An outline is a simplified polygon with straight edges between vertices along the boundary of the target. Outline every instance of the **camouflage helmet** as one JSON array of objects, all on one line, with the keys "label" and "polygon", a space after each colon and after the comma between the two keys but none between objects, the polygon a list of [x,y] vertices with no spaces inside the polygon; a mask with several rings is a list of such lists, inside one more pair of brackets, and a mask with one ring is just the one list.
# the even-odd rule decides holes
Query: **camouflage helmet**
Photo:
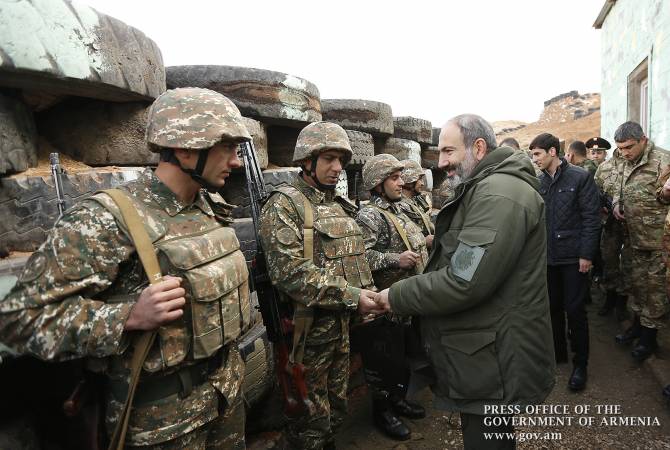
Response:
[{"label": "camouflage helmet", "polygon": [[295,163],[312,157],[329,150],[337,150],[344,151],[346,163],[350,160],[353,154],[348,136],[343,128],[336,124],[322,121],[311,123],[303,128],[298,137],[294,152],[292,161]]},{"label": "camouflage helmet", "polygon": [[420,179],[421,176],[424,176],[424,172],[420,164],[413,160],[404,160],[400,162],[404,164],[404,168],[401,174],[404,183],[407,184],[413,183]]},{"label": "camouflage helmet", "polygon": [[154,152],[160,152],[161,148],[178,148],[199,150],[209,148],[224,140],[244,142],[252,139],[244,124],[240,113],[235,104],[223,95],[212,90],[201,88],[177,88],[165,92],[156,99],[149,109],[146,133],[146,139],[149,149]]},{"label": "camouflage helmet", "polygon": [[363,189],[369,191],[381,183],[392,174],[397,171],[404,169],[404,165],[393,156],[389,154],[380,154],[372,157],[366,162],[362,169],[363,185],[362,184]]}]

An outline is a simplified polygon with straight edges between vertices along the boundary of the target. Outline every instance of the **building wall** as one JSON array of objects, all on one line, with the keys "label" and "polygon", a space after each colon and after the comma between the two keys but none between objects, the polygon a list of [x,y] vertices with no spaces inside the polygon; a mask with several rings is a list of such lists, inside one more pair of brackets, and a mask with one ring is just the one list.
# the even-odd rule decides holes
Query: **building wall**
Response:
[{"label": "building wall", "polygon": [[661,147],[670,149],[670,0],[617,0],[603,23],[601,39],[602,70],[601,103],[601,135],[613,143],[614,132],[619,125],[628,120],[627,103],[628,76],[645,58],[649,56],[649,136]]}]

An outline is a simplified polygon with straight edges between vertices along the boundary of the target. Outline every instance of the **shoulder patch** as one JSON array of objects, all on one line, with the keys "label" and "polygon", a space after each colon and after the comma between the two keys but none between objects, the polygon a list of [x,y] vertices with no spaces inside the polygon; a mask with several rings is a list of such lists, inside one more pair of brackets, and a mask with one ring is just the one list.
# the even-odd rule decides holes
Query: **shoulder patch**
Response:
[{"label": "shoulder patch", "polygon": [[456,251],[452,256],[451,263],[452,271],[454,275],[466,281],[471,281],[478,267],[485,252],[485,249],[481,247],[472,247],[460,241]]},{"label": "shoulder patch", "polygon": [[298,240],[298,236],[296,234],[290,227],[284,227],[279,229],[276,233],[276,237],[279,242],[284,245],[290,245],[294,243]]}]

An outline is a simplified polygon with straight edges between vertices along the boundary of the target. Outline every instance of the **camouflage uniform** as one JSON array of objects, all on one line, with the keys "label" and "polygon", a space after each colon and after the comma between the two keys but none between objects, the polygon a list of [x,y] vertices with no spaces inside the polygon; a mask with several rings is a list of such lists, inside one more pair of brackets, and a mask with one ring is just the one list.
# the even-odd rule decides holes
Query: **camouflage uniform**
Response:
[{"label": "camouflage uniform", "polygon": [[598,166],[593,160],[585,159],[581,162],[574,165],[583,168],[589,172],[592,176],[597,172]]},{"label": "camouflage uniform", "polygon": [[[181,277],[186,299],[183,316],[159,328],[153,346],[144,362],[129,420],[125,445],[146,448],[212,448],[244,449],[244,411],[240,395],[244,363],[237,349],[236,339],[250,324],[250,306],[246,263],[233,229],[229,227],[229,205],[202,192],[189,204],[183,202],[148,169],[136,180],[122,187],[136,209],[157,252],[162,274]],[[84,358],[89,370],[105,374],[106,428],[110,434],[118,421],[128,387],[132,352],[128,350],[134,333],[125,332],[124,327],[134,303],[149,283],[118,207],[107,194],[99,193],[69,209],[50,232],[46,241],[30,258],[16,286],[0,304],[0,340],[20,352],[55,361]],[[163,146],[160,139],[171,139],[164,120],[174,117],[181,118],[179,137],[172,136],[174,144],[186,147],[211,146],[225,138],[250,139],[235,106],[222,95],[202,89],[186,89],[166,92],[156,100],[149,114],[148,141]],[[222,115],[229,116],[225,127],[215,120]],[[203,107],[209,108],[206,116],[197,115]],[[184,136],[191,136],[195,142],[185,142]],[[198,130],[189,135],[189,126]]]},{"label": "camouflage uniform", "polygon": [[640,317],[640,323],[647,328],[657,329],[665,326],[665,319],[670,307],[665,290],[666,270],[663,258],[663,248],[662,241],[665,219],[668,212],[668,204],[661,196],[662,188],[670,173],[670,152],[655,146],[650,140],[637,162],[626,161],[620,166],[619,181],[624,184],[615,195],[614,202],[623,204],[625,217],[631,246],[632,288],[629,307]]},{"label": "camouflage uniform", "polygon": [[[409,218],[420,227],[425,237],[434,234],[434,226],[430,219],[431,206],[426,199],[423,194],[414,192],[416,194],[410,197],[405,196],[405,192],[403,192],[403,197],[400,203],[400,207]],[[416,182],[424,175],[423,170],[419,164],[411,160],[402,161],[405,167],[401,175],[405,186]]]},{"label": "camouflage uniform", "polygon": [[[351,313],[357,311],[360,289],[373,287],[372,275],[365,259],[365,249],[360,228],[350,216],[356,208],[330,190],[323,191],[311,186],[299,175],[291,184],[279,187],[262,209],[260,232],[271,279],[287,301],[302,304],[312,308],[314,312],[314,322],[307,335],[303,361],[306,371],[306,382],[309,397],[315,407],[313,414],[290,420],[286,435],[289,447],[298,449],[320,449],[334,439],[334,435],[347,413],[347,387],[349,372],[349,324]],[[296,162],[330,149],[347,150],[350,158],[351,152],[346,134],[339,126],[317,122],[303,129],[299,137],[294,158]],[[303,231],[306,201],[312,205],[314,234],[312,261],[304,258]]]},{"label": "camouflage uniform", "polygon": [[[630,289],[631,267],[630,257],[623,259],[622,254],[622,248],[626,248],[628,257],[630,253],[630,244],[628,240],[628,235],[625,223],[617,220],[610,214],[603,222],[603,231],[601,237],[601,248],[604,270],[602,284],[606,291],[615,290],[619,295],[628,296]],[[598,166],[594,179],[599,188],[600,192],[611,200],[619,190],[621,184],[617,182],[619,169],[625,160],[619,156],[616,150],[612,157]],[[625,266],[622,271],[622,265]]]},{"label": "camouflage uniform", "polygon": [[435,192],[438,199],[437,205],[441,208],[452,200],[455,196],[456,187],[461,183],[460,176],[454,174],[453,176],[445,178]]}]

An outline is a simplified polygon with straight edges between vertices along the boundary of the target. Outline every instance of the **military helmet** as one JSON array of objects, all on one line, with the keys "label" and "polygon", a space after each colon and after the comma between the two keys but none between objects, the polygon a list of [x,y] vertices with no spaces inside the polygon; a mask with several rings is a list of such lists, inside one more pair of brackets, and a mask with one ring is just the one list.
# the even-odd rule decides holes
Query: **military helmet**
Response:
[{"label": "military helmet", "polygon": [[158,97],[151,106],[148,113],[148,119],[145,138],[151,151],[160,152],[161,148],[178,148],[199,150],[209,148],[224,140],[243,142],[252,139],[242,120],[241,114],[235,104],[222,94],[208,89],[200,88],[177,88],[165,92]]},{"label": "military helmet", "polygon": [[362,186],[364,190],[371,190],[376,186],[383,182],[387,178],[396,171],[404,169],[404,165],[393,156],[389,154],[380,154],[372,157],[366,162],[362,169],[363,184]]},{"label": "military helmet", "polygon": [[406,184],[413,183],[420,179],[421,176],[424,176],[424,172],[420,164],[413,160],[404,160],[400,162],[404,164],[404,168],[401,174],[404,183]]},{"label": "military helmet", "polygon": [[330,150],[339,150],[345,152],[345,165],[352,158],[353,152],[349,141],[348,136],[343,128],[336,124],[322,121],[311,123],[303,128],[298,137],[292,160],[294,163],[316,156],[321,153]]}]

